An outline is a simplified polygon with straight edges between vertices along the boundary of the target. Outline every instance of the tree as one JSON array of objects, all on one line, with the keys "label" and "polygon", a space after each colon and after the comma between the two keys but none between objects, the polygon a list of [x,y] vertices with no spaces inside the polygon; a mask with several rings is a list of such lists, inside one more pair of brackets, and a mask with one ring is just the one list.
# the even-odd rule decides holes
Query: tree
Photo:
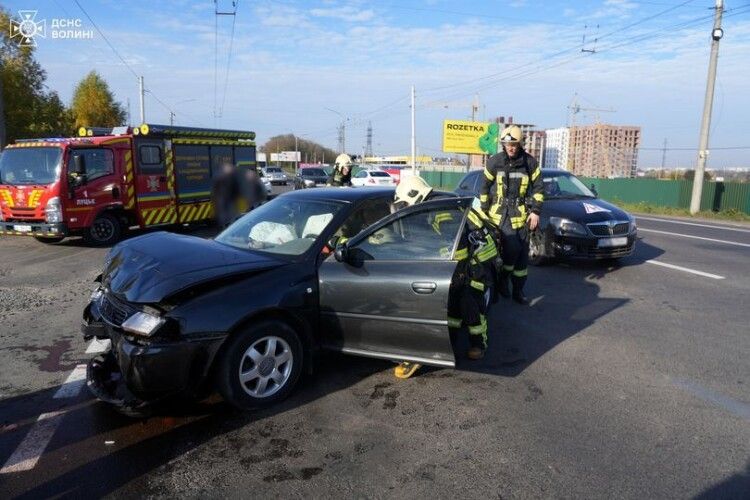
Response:
[{"label": "tree", "polygon": [[74,92],[71,108],[75,128],[82,126],[89,126],[112,127],[122,125],[126,115],[122,105],[116,101],[105,80],[96,72],[96,71],[92,71],[80,81]]},{"label": "tree", "polygon": [[[303,161],[307,161],[311,162],[316,161],[330,163],[332,164],[338,154],[333,150],[313,141],[308,140],[297,137],[297,150],[300,151]],[[295,134],[285,134],[272,137],[259,149],[268,154],[283,151],[295,151]],[[270,162],[270,155],[268,159]]]},{"label": "tree", "polygon": [[11,18],[7,11],[0,7],[0,24],[2,28],[0,38],[0,73],[6,134],[6,142],[11,142],[18,138],[60,135],[68,135],[71,131],[71,126],[66,109],[55,92],[45,92],[46,73],[34,58],[34,46],[20,46],[17,39],[11,39],[8,28]]},{"label": "tree", "polygon": [[[691,181],[693,181],[695,176],[695,170],[690,169],[692,170],[686,170],[683,175],[683,179]],[[704,181],[708,181],[712,180],[713,176],[711,173],[712,172],[704,171]]]}]

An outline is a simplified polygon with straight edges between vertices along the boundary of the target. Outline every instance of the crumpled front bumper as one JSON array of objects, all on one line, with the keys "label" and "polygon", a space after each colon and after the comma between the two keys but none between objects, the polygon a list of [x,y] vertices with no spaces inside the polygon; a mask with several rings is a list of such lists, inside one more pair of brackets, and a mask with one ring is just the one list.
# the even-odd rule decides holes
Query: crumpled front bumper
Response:
[{"label": "crumpled front bumper", "polygon": [[110,339],[111,346],[109,351],[90,360],[87,371],[87,386],[94,396],[121,409],[139,409],[173,395],[181,393],[193,394],[199,391],[208,374],[211,363],[223,339],[192,341],[181,339],[166,341],[155,340],[147,342],[127,337],[120,329],[106,323],[99,313],[96,303],[92,302],[85,308],[81,328],[84,338],[89,339],[93,337]]}]

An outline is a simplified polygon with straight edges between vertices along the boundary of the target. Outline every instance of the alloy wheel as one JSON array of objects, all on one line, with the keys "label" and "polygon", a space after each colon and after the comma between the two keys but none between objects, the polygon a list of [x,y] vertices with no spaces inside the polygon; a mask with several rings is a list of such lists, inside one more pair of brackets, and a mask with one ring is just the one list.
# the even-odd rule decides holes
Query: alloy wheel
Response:
[{"label": "alloy wheel", "polygon": [[292,372],[294,360],[290,346],[284,339],[276,336],[266,336],[254,342],[244,353],[239,368],[239,377],[240,385],[246,393],[255,398],[263,398],[271,396],[280,390],[288,381]]}]

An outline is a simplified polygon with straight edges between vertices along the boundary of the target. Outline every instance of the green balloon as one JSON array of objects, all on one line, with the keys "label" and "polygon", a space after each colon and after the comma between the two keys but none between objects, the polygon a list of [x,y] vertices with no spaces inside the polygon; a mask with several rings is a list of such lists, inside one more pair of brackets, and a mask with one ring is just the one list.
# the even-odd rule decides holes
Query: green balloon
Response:
[{"label": "green balloon", "polygon": [[489,155],[493,155],[497,153],[498,146],[499,128],[498,123],[491,123],[488,128],[487,132],[479,139],[479,146],[482,151]]}]

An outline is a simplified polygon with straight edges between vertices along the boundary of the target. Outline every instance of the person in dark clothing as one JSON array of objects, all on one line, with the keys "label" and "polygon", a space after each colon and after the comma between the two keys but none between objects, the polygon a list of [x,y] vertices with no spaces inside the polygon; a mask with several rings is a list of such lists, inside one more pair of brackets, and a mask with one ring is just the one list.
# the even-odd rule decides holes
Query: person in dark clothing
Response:
[{"label": "person in dark clothing", "polygon": [[243,181],[241,186],[241,190],[244,201],[244,206],[248,212],[265,202],[267,198],[266,190],[257,172],[252,169],[246,169],[244,173]]},{"label": "person in dark clothing", "polygon": [[226,162],[221,165],[219,173],[214,177],[212,185],[212,199],[214,206],[215,219],[218,225],[223,228],[226,227],[234,221],[237,215],[237,204],[240,193],[240,188],[238,179],[234,168],[231,163]]},{"label": "person in dark clothing", "polygon": [[327,182],[327,186],[351,186],[351,181],[352,161],[349,155],[345,154],[341,154],[336,158],[334,168]]},{"label": "person in dark clothing", "polygon": [[[529,302],[523,291],[527,276],[529,245],[529,232],[537,229],[544,196],[541,169],[534,158],[523,149],[523,135],[520,127],[513,125],[506,128],[500,135],[503,151],[490,157],[484,170],[484,181],[480,188],[480,198],[481,208],[491,223],[499,230],[501,253],[503,264],[499,272],[497,290],[500,295],[507,298],[511,296],[509,277],[513,287],[512,296],[518,304],[527,305]],[[496,192],[491,196],[491,186],[496,183]]]}]

